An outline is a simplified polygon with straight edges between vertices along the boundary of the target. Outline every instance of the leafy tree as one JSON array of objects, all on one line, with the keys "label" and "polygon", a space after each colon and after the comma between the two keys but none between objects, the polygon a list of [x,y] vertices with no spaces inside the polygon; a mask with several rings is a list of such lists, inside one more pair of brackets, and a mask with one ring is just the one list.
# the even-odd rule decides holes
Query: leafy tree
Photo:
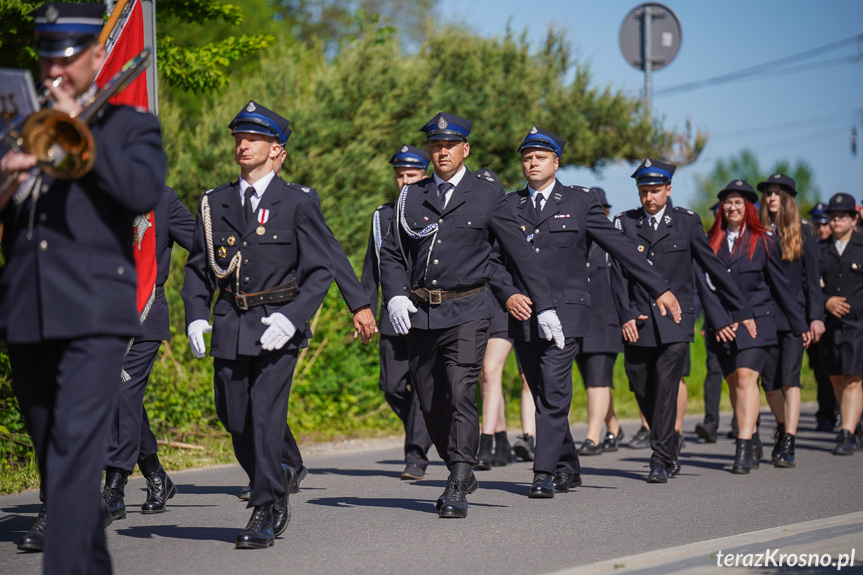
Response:
[{"label": "leafy tree", "polygon": [[773,173],[783,173],[790,176],[796,181],[798,194],[797,201],[801,215],[806,216],[813,205],[819,201],[820,191],[814,181],[814,176],[811,166],[804,160],[798,160],[793,164],[785,159],[773,165],[772,169],[766,172],[761,168],[757,156],[750,150],[744,149],[737,156],[717,161],[712,171],[705,176],[696,176],[696,191],[690,207],[703,216],[706,226],[710,225],[713,219],[710,207],[717,201],[716,194],[733,180],[740,179],[746,180],[755,188],[759,182],[764,181]]}]

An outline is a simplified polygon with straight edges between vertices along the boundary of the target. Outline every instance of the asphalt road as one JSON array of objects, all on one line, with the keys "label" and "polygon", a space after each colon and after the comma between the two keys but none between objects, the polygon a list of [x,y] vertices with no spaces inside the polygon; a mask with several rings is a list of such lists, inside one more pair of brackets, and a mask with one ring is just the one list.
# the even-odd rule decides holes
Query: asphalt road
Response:
[{"label": "asphalt road", "polygon": [[[604,561],[805,522],[863,512],[863,452],[850,457],[833,456],[834,433],[815,433],[812,407],[806,407],[798,440],[798,467],[780,470],[765,462],[749,476],[732,476],[733,441],[722,438],[715,444],[700,443],[692,432],[696,419],[686,419],[686,449],[681,453],[682,475],[661,486],[645,483],[649,451],[623,447],[616,453],[582,458],[584,486],[550,500],[531,500],[526,496],[532,477],[531,464],[524,462],[477,473],[481,489],[471,497],[468,519],[440,520],[433,503],[443,490],[447,474],[442,462],[435,457],[424,480],[413,482],[400,481],[401,449],[399,440],[380,440],[309,447],[304,452],[310,472],[299,494],[292,496],[293,517],[286,533],[268,550],[234,550],[233,540],[251,513],[235,495],[247,479],[238,465],[171,473],[180,490],[163,515],[141,515],[138,510],[146,495],[142,478],[132,479],[127,489],[128,517],[108,527],[108,540],[116,574],[151,574],[392,573],[411,575],[460,572],[505,574],[548,573],[565,570],[570,574]],[[14,543],[31,524],[39,508],[36,491],[0,497],[0,573],[22,575],[41,573],[41,554],[18,553]],[[842,533],[858,541],[857,562],[863,564],[863,519],[844,522]],[[768,441],[772,438],[773,419],[765,413],[763,434]],[[623,424],[628,438],[638,429],[637,421]],[[584,438],[584,425],[572,428],[577,442]],[[816,533],[803,542],[818,547]],[[705,558],[704,572],[716,561]],[[722,430],[727,430],[729,417],[725,415]]]}]

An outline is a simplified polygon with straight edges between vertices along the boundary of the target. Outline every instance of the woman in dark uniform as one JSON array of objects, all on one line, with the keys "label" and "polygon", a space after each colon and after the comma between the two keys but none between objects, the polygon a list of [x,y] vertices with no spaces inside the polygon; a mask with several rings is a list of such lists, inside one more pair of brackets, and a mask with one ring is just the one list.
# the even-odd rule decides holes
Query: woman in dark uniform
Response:
[{"label": "woman in dark uniform", "polygon": [[833,234],[831,239],[821,241],[821,279],[826,300],[826,331],[821,348],[822,356],[832,383],[841,414],[842,425],[833,454],[850,455],[863,448],[863,426],[860,421],[863,410],[863,391],[860,384],[863,379],[863,235],[854,231],[859,218],[855,210],[854,198],[848,194],[840,193],[832,197],[826,210]]},{"label": "woman in dark uniform", "polygon": [[[715,349],[726,381],[739,428],[732,473],[745,474],[759,466],[761,455],[761,444],[756,425],[760,404],[758,379],[767,362],[770,347],[778,344],[776,325],[776,302],[787,316],[794,334],[801,334],[804,346],[809,344],[809,326],[805,323],[803,306],[796,300],[782,261],[779,245],[774,234],[760,224],[755,204],[759,197],[745,180],[734,180],[719,193],[718,197],[722,204],[714,224],[708,233],[709,244],[724,263],[741,292],[746,294],[757,325],[757,334],[754,338],[745,330],[737,330],[735,339],[730,342],[718,342],[712,333],[708,339],[709,345]],[[709,277],[699,274],[707,284],[699,291],[706,297],[716,297],[710,286]]]},{"label": "woman in dark uniform", "polygon": [[[759,213],[761,224],[776,233],[781,249],[781,257],[796,300],[803,305],[812,343],[816,343],[824,333],[824,301],[819,282],[819,252],[817,235],[812,225],[800,218],[795,197],[797,193],[795,180],[784,174],[776,173],[757,186],[762,195]],[[770,348],[768,359],[761,377],[767,400],[777,422],[772,460],[777,467],[795,467],[795,443],[800,415],[801,395],[800,377],[804,348],[802,338],[793,333],[786,315],[780,306],[776,311],[776,320],[778,345]]]}]

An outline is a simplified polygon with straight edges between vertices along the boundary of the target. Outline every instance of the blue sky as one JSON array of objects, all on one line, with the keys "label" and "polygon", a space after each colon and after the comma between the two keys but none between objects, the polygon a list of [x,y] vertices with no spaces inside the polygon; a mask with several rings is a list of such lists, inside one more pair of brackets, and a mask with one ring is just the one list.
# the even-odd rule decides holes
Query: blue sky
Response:
[{"label": "blue sky", "polygon": [[[763,0],[681,1],[669,0],[662,2],[676,13],[684,30],[681,48],[674,62],[654,74],[653,115],[664,117],[667,127],[683,128],[687,119],[712,135],[706,149],[695,164],[678,170],[673,183],[673,197],[678,205],[686,205],[695,186],[694,175],[708,173],[718,159],[731,157],[747,147],[754,151],[765,171],[778,161],[805,159],[811,166],[823,199],[838,191],[851,192],[859,201],[863,195],[863,62],[837,66],[817,66],[799,73],[761,77],[665,96],[658,93],[662,88],[708,78],[785,57],[863,33],[863,0],[831,0],[820,2],[793,0]],[[609,85],[634,96],[643,93],[644,73],[631,67],[622,57],[617,37],[625,15],[640,2],[617,0],[473,0],[469,1],[441,0],[439,17],[446,21],[461,23],[484,35],[498,35],[510,24],[514,31],[526,29],[532,42],[542,40],[550,25],[565,31],[578,60],[589,62],[595,86]],[[558,176],[564,183],[604,187],[615,211],[637,206],[637,193],[629,176],[635,166],[619,163],[607,167],[598,175],[580,168],[563,171]],[[863,54],[863,42],[800,63],[814,62]],[[857,125],[858,147],[856,158],[850,152],[850,132]]]}]

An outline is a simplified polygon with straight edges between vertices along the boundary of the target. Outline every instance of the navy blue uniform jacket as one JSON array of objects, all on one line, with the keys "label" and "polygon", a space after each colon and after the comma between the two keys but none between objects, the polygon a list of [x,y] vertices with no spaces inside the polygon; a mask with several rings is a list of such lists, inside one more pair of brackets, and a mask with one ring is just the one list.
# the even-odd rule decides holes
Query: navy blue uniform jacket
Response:
[{"label": "navy blue uniform jacket", "polygon": [[[101,117],[94,119],[90,125],[96,147],[96,158],[91,172],[76,180],[58,180],[44,174],[38,200],[27,199],[18,207],[11,202],[2,213],[4,228],[2,247],[6,263],[0,279],[0,332],[6,342],[18,344],[30,344],[53,339],[65,339],[96,335],[138,336],[141,332],[136,305],[136,275],[133,257],[133,233],[135,216],[154,209],[162,193],[166,167],[159,122],[152,114],[125,106],[108,106]],[[32,217],[32,232],[28,235]]]},{"label": "navy blue uniform jacket", "polygon": [[[376,209],[372,219],[372,225],[362,270],[361,284],[370,302],[372,311],[376,314],[378,306],[380,277],[380,265],[379,250],[384,238],[391,232],[394,213],[394,201],[380,206]],[[398,335],[389,319],[386,302],[382,302],[378,322],[378,328],[381,335],[394,336]]]},{"label": "navy blue uniform jacket", "polygon": [[[825,317],[824,305],[825,301],[819,282],[820,276],[820,267],[819,240],[813,227],[805,220],[801,220],[801,231],[803,242],[803,255],[795,261],[783,261],[795,297],[800,304],[805,306],[805,318],[810,322],[816,320],[824,321]],[[780,306],[777,310],[777,330],[782,331],[790,331],[790,325],[787,317]],[[781,245],[779,238],[775,235],[777,242]]]},{"label": "navy blue uniform jacket", "polygon": [[673,206],[670,199],[655,232],[649,226],[649,217],[641,207],[615,215],[614,225],[638,246],[638,250],[667,282],[681,305],[682,317],[680,324],[675,323],[670,314],[663,317],[647,292],[630,280],[629,263],[615,261],[612,270],[612,286],[621,325],[642,315],[649,319],[636,322],[639,340],[629,345],[652,347],[667,344],[693,341],[696,312],[693,267],[695,262],[710,275],[722,298],[703,300],[706,316],[713,319],[719,327],[752,317],[747,301],[709,245],[699,216],[690,210]]},{"label": "navy blue uniform jacket", "polygon": [[[588,286],[588,251],[593,241],[628,264],[633,274],[646,284],[651,294],[657,297],[668,289],[666,283],[639,255],[634,248],[612,225],[603,211],[596,197],[586,188],[579,186],[565,186],[557,180],[547,197],[545,205],[537,220],[527,187],[506,197],[522,231],[521,241],[530,247],[535,254],[550,285],[557,304],[557,314],[560,319],[565,337],[579,337],[591,334],[591,299]],[[510,337],[519,341],[532,341],[539,337],[536,315],[523,322],[510,317]],[[504,246],[508,270],[513,280],[512,293],[523,293],[524,285],[522,279],[512,268],[508,249]],[[503,294],[500,301],[506,301],[511,294]]]},{"label": "navy blue uniform jacket", "polygon": [[618,353],[623,352],[623,344],[621,328],[611,291],[610,268],[611,257],[598,245],[594,244],[589,248],[587,268],[589,293],[591,297],[590,313],[592,333],[588,336],[584,336],[578,353]]},{"label": "navy blue uniform jacket", "polygon": [[[555,307],[555,302],[539,263],[514,218],[508,204],[503,187],[493,179],[480,176],[466,171],[442,213],[439,207],[434,178],[426,178],[408,186],[403,216],[410,229],[417,233],[431,224],[439,224],[438,232],[419,239],[410,239],[398,221],[394,224],[397,231],[385,237],[381,248],[380,263],[382,293],[386,302],[396,295],[410,296],[410,292],[419,288],[450,290],[473,288],[486,285],[494,272],[490,261],[492,241],[497,240],[515,262],[520,276],[538,311]],[[453,327],[472,320],[493,317],[496,308],[490,292],[486,291],[469,297],[447,301],[431,306],[423,301],[416,305],[419,311],[411,318],[413,327],[424,329],[440,329]]]},{"label": "navy blue uniform jacket", "polygon": [[[276,288],[295,278],[300,293],[291,301],[257,306],[245,311],[238,309],[232,299],[219,299],[213,309],[213,334],[211,342],[211,355],[224,359],[236,359],[237,355],[256,356],[264,353],[259,340],[266,328],[261,319],[274,313],[283,313],[294,325],[298,331],[283,349],[298,348],[306,343],[305,326],[320,305],[334,277],[331,236],[321,212],[317,198],[309,189],[273,177],[256,209],[269,209],[270,213],[263,235],[256,234],[257,222],[245,223],[238,181],[223,185],[207,193],[211,214],[215,259],[218,266],[225,270],[237,250],[242,252],[240,288],[244,293],[256,293]],[[207,257],[200,203],[193,244],[187,263],[185,282],[182,292],[187,326],[194,320],[209,318],[211,304],[216,288],[235,290],[234,274],[218,281],[210,268]]]},{"label": "navy blue uniform jacket", "polygon": [[[167,281],[170,270],[172,247],[175,242],[187,250],[191,250],[195,228],[195,219],[180,201],[175,191],[166,185],[154,211],[154,219],[157,265],[157,275],[156,286],[163,286]],[[142,325],[144,333],[135,341],[162,341],[171,339],[168,303],[164,293],[156,297]]]},{"label": "navy blue uniform jacket", "polygon": [[[729,250],[724,236],[718,255],[735,283],[746,297],[757,325],[757,338],[753,339],[743,327],[737,329],[735,342],[738,350],[778,344],[777,331],[777,303],[787,316],[794,334],[799,335],[808,330],[804,315],[804,306],[796,297],[782,261],[777,237],[771,232],[766,232],[765,242],[758,241],[751,260],[749,254],[752,236],[744,229],[733,254]],[[715,301],[716,293],[708,285],[699,286],[706,309],[710,301]],[[714,337],[708,337],[708,345],[727,354],[730,347],[729,343],[717,342]],[[710,326],[729,324],[728,318],[722,319],[725,323],[715,324],[713,318],[708,315]],[[709,273],[711,283],[715,285],[715,274]],[[699,280],[705,278],[704,274],[699,274]]]},{"label": "navy blue uniform jacket", "polygon": [[856,324],[859,333],[863,336],[863,235],[854,231],[841,257],[837,251],[832,237],[820,242],[820,281],[824,283],[823,293],[825,300],[835,296],[846,297],[846,303],[851,307],[849,314],[840,319],[830,313],[826,313],[826,323],[828,327],[839,323]]}]

